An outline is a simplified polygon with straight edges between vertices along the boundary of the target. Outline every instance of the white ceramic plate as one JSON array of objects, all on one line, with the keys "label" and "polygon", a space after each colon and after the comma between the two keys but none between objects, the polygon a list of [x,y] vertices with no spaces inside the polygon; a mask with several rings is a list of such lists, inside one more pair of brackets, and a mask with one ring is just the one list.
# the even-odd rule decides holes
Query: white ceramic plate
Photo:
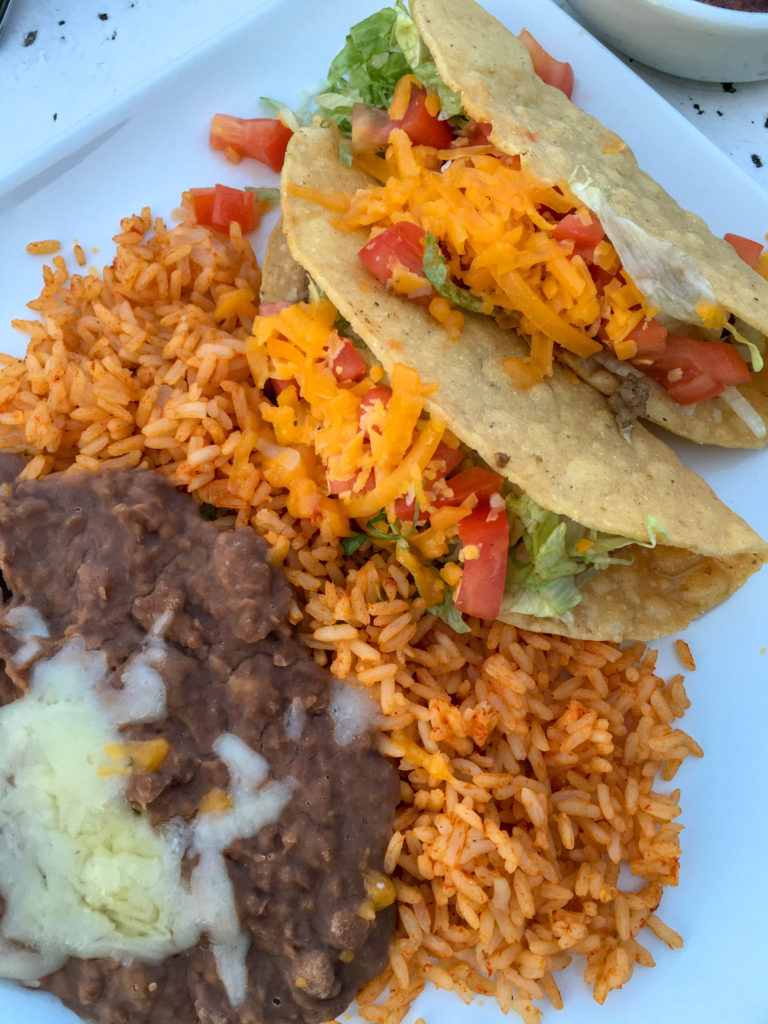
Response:
[{"label": "white ceramic plate", "polygon": [[[768,570],[762,572],[726,603],[685,633],[700,667],[687,678],[693,705],[683,724],[706,749],[704,761],[687,761],[674,783],[682,786],[683,852],[680,887],[665,893],[660,915],[684,936],[685,949],[674,952],[648,939],[658,963],[654,970],[638,968],[631,982],[598,1008],[575,968],[559,978],[567,1006],[560,1015],[544,1007],[544,1019],[565,1024],[678,1024],[766,1024],[768,1003],[764,982],[768,896],[764,873],[768,802],[768,749],[764,727],[768,717]],[[0,217],[4,278],[0,301],[0,350],[21,355],[24,336],[7,326],[12,318],[30,315],[23,304],[39,293],[42,261],[25,253],[28,240],[58,237],[71,266],[74,240],[81,242],[94,265],[111,261],[119,219],[146,206],[167,217],[184,189],[223,181],[233,185],[276,183],[268,171],[248,161],[234,168],[207,148],[207,124],[212,112],[259,115],[258,97],[265,95],[296,104],[301,90],[322,78],[348,27],[376,7],[376,0],[338,0],[322,6],[311,0],[285,0],[261,6],[254,14],[167,69],[163,75],[111,105],[0,181]],[[491,0],[489,8],[517,32],[525,24],[555,55],[572,61],[578,82],[574,99],[631,141],[640,161],[680,202],[705,216],[716,233],[730,231],[759,238],[768,227],[768,197],[654,92],[549,0]],[[679,454],[763,535],[768,535],[768,454],[710,451],[676,443]],[[76,1018],[50,997],[0,986],[0,1020],[29,1024],[73,1024]],[[427,993],[409,1020],[422,1015],[428,1024],[490,1024],[504,1020],[494,1004],[486,1001],[467,1007],[447,994]],[[672,654],[664,662],[670,673],[681,669]]]}]

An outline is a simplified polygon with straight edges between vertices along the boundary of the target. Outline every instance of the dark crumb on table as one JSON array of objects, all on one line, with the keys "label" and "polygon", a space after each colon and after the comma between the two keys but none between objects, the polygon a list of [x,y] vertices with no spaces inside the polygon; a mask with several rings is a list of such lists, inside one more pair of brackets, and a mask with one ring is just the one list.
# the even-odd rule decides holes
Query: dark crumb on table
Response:
[{"label": "dark crumb on table", "polygon": [[757,154],[752,153],[751,158],[752,162],[756,168],[762,168],[763,164],[761,157]]},{"label": "dark crumb on table", "polygon": [[114,30],[110,38],[112,40],[114,40],[116,38],[117,34],[117,30]]},{"label": "dark crumb on table", "polygon": [[716,113],[719,117],[723,117],[724,115],[723,111],[722,111],[718,109],[717,108]]},{"label": "dark crumb on table", "polygon": [[56,121],[57,119],[57,112],[54,112],[52,116],[53,121]]},{"label": "dark crumb on table", "polygon": [[66,23],[65,20],[60,20],[58,23],[59,26],[63,26]]},{"label": "dark crumb on table", "polygon": [[26,33],[23,42],[23,46],[27,47],[33,44],[37,37],[37,30],[33,30]]},{"label": "dark crumb on table", "polygon": [[109,17],[108,13],[101,12],[98,14],[98,18],[103,21],[107,21]]},{"label": "dark crumb on table", "polygon": [[695,109],[699,115],[701,115],[705,113],[704,109],[697,103],[693,103],[693,109]]},{"label": "dark crumb on table", "polygon": [[736,93],[737,90],[733,83],[725,82],[721,83],[723,91],[727,93]]}]

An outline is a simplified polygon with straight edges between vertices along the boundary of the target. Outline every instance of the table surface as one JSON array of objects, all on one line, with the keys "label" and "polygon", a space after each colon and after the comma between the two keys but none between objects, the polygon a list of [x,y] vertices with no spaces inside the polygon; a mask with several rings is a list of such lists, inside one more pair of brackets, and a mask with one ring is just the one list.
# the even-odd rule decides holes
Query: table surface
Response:
[{"label": "table surface", "polygon": [[[0,93],[6,104],[0,123],[0,179],[4,171],[45,146],[104,105],[157,73],[170,61],[252,13],[259,0],[114,0],[14,0],[0,42]],[[693,82],[658,72],[634,62],[628,62],[637,72],[759,184],[768,189],[768,81],[741,84]],[[568,0],[555,0],[570,13]]]}]

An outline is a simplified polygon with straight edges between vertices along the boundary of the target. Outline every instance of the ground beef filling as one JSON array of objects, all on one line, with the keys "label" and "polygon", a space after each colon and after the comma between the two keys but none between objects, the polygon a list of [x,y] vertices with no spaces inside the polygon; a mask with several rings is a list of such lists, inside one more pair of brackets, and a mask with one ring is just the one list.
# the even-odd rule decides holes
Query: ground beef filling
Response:
[{"label": "ground beef filling", "polygon": [[[139,1024],[150,1020],[226,1024],[326,1021],[349,1005],[360,985],[383,969],[393,925],[392,907],[367,920],[360,912],[370,872],[381,871],[383,852],[391,832],[397,789],[395,773],[375,751],[375,737],[366,728],[342,747],[334,741],[330,678],[309,659],[286,623],[292,595],[286,581],[267,563],[265,544],[250,530],[224,531],[201,519],[193,503],[152,472],[130,471],[99,474],[70,474],[0,487],[0,563],[3,575],[4,614],[21,604],[34,607],[51,631],[36,657],[50,657],[67,637],[81,636],[89,650],[102,650],[114,674],[161,623],[166,648],[157,668],[166,686],[167,715],[163,720],[125,727],[126,740],[164,737],[171,746],[161,769],[131,776],[125,791],[134,808],[157,825],[173,819],[193,820],[206,793],[227,787],[229,771],[212,747],[222,733],[232,733],[268,761],[271,778],[293,780],[292,793],[275,823],[231,843],[225,855],[241,927],[249,933],[246,1002],[233,1010],[204,937],[199,946],[157,963],[136,960],[128,966],[109,959],[73,959],[42,982],[78,1014],[99,1024]],[[0,704],[19,698],[28,686],[31,663],[17,664],[18,637],[0,621]],[[19,465],[7,460],[0,465],[0,480],[11,481]],[[300,728],[285,726],[298,712]]]}]

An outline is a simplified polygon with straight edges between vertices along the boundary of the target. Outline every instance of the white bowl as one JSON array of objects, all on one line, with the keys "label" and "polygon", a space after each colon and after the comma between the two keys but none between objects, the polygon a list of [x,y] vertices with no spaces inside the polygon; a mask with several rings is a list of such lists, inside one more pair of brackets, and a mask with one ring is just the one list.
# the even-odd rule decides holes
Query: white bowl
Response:
[{"label": "white bowl", "polygon": [[768,78],[768,14],[730,10],[695,0],[568,0],[588,29],[609,45],[647,65],[677,76],[705,81],[742,82]]}]

